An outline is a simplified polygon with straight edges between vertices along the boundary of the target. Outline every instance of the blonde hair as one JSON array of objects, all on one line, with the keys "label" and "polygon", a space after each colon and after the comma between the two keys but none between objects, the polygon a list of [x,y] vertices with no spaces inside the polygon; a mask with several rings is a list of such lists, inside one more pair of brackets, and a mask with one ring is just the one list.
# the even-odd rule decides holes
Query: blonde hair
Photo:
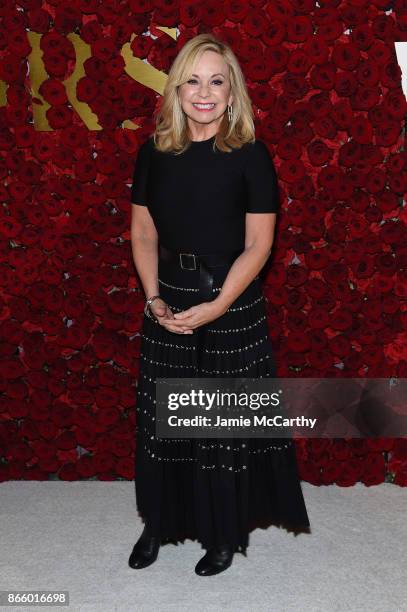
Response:
[{"label": "blonde hair", "polygon": [[219,129],[214,141],[213,147],[225,152],[230,152],[232,147],[239,148],[247,142],[255,142],[255,131],[251,101],[247,89],[243,74],[238,61],[230,47],[210,33],[202,33],[192,38],[181,48],[170,69],[164,90],[160,108],[156,115],[156,128],[153,136],[156,149],[162,152],[169,152],[182,153],[189,147],[190,141],[186,116],[179,101],[178,87],[190,78],[195,61],[199,59],[204,51],[210,50],[220,54],[229,67],[229,75],[233,100],[233,118],[230,122],[226,112],[224,113]]}]

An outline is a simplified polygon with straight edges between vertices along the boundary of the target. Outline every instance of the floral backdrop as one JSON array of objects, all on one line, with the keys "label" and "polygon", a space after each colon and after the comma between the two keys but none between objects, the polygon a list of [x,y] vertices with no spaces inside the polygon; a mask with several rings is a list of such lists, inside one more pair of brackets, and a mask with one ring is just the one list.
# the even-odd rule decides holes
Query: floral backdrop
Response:
[{"label": "floral backdrop", "polygon": [[[265,141],[275,162],[280,184],[281,204],[271,262],[262,273],[270,329],[280,377],[407,377],[407,244],[405,195],[407,190],[406,105],[393,42],[407,39],[407,1],[300,2],[160,0],[16,1],[0,1],[0,195],[1,260],[0,265],[0,479],[116,480],[134,478],[135,403],[144,297],[132,259],[129,229],[131,177],[138,148],[151,132],[170,64],[186,40],[200,32],[211,31],[231,45],[243,68],[253,104],[257,137]],[[296,441],[301,477],[312,484],[371,485],[386,481],[407,485],[407,439],[300,440]]]}]

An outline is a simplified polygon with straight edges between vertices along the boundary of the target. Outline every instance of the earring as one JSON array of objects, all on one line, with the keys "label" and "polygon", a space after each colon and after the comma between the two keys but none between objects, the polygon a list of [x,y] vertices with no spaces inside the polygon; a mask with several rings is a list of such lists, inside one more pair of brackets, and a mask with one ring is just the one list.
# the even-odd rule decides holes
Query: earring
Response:
[{"label": "earring", "polygon": [[233,118],[233,110],[232,105],[227,105],[228,116],[229,122],[231,122]]}]

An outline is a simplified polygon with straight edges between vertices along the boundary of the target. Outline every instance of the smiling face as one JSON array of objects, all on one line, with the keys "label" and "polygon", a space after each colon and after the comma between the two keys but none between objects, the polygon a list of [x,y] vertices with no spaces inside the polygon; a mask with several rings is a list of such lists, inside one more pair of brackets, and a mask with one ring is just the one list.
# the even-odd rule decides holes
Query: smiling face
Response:
[{"label": "smiling face", "polygon": [[189,128],[193,139],[209,138],[217,132],[228,104],[233,104],[229,74],[229,67],[221,55],[213,51],[208,50],[203,53],[196,64],[189,79],[179,87],[179,97],[182,108],[186,115]]}]

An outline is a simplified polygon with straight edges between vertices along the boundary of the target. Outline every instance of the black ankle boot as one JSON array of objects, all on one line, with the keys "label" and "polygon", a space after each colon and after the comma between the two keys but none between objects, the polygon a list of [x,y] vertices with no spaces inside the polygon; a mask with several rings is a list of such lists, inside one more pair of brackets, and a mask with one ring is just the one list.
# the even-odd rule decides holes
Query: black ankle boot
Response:
[{"label": "black ankle boot", "polygon": [[160,537],[151,536],[146,525],[140,537],[134,546],[128,562],[130,567],[133,569],[142,569],[152,564],[157,558],[160,546]]},{"label": "black ankle boot", "polygon": [[205,555],[200,559],[195,568],[195,573],[201,576],[209,576],[217,574],[227,569],[232,563],[234,553],[230,545],[222,545],[209,549]]}]

